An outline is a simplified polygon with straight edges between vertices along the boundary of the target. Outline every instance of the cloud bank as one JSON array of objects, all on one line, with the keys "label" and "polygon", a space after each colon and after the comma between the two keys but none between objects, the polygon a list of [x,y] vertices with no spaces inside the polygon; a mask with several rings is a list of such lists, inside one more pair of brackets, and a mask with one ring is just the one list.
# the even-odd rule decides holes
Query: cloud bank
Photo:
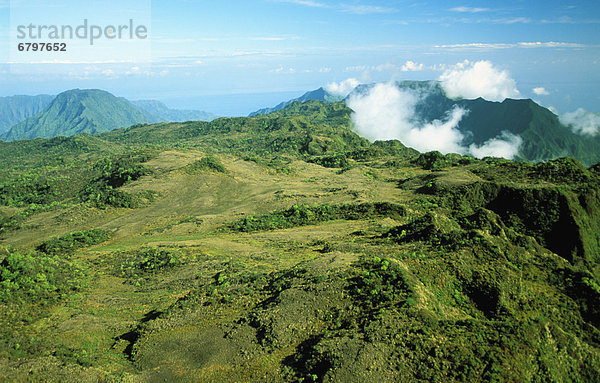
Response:
[{"label": "cloud bank", "polygon": [[509,159],[513,159],[519,152],[520,147],[523,141],[521,137],[505,130],[500,136],[491,139],[487,141],[480,146],[473,144],[469,145],[469,153],[478,158],[491,157],[501,157]]},{"label": "cloud bank", "polygon": [[338,83],[334,82],[330,83],[325,86],[325,90],[330,93],[337,95],[346,96],[360,84],[358,80],[354,78],[350,78],[345,80]]},{"label": "cloud bank", "polygon": [[470,154],[480,158],[487,156],[513,158],[519,151],[522,139],[505,131],[501,136],[492,139],[479,146],[473,144],[467,147],[463,143],[465,136],[459,129],[460,120],[469,112],[461,107],[456,107],[448,111],[444,119],[427,122],[419,121],[415,111],[416,105],[427,95],[408,89],[400,89],[393,83],[378,83],[365,93],[356,93],[351,95],[347,101],[348,106],[353,110],[352,118],[355,128],[359,134],[371,140],[383,140],[398,139],[405,145],[416,149],[422,152],[437,150],[443,153],[451,153]]},{"label": "cloud bank", "polygon": [[574,133],[582,135],[596,136],[600,131],[600,116],[589,112],[579,107],[576,111],[563,114],[559,117],[561,123],[569,127]]},{"label": "cloud bank", "polygon": [[517,88],[515,80],[511,78],[508,72],[495,68],[490,61],[485,61],[471,62],[466,60],[443,72],[439,79],[448,97],[453,98],[457,98],[474,99],[480,97],[490,101],[502,101],[507,98],[520,98],[521,94]]}]

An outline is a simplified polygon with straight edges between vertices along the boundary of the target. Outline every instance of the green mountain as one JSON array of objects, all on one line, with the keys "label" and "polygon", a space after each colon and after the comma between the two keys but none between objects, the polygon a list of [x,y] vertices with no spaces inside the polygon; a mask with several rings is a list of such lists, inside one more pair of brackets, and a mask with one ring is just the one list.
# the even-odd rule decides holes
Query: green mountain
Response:
[{"label": "green mountain", "polygon": [[[575,157],[587,166],[600,161],[600,136],[592,137],[575,134],[568,128],[561,124],[557,116],[549,110],[528,99],[513,100],[508,98],[502,102],[494,102],[485,100],[481,98],[471,100],[465,99],[451,99],[446,96],[441,86],[435,82],[406,81],[395,83],[399,88],[416,92],[421,97],[415,108],[415,119],[423,121],[443,120],[448,111],[457,106],[468,111],[459,124],[459,128],[468,139],[463,143],[467,145],[474,143],[479,145],[492,138],[499,136],[504,130],[519,135],[523,140],[518,159],[529,161],[539,161],[567,156]],[[358,94],[365,94],[373,85],[358,86],[348,97]]]},{"label": "green mountain", "polygon": [[40,137],[68,136],[81,133],[100,133],[142,122],[148,122],[149,118],[124,99],[118,98],[107,92],[100,90],[84,90],[76,89],[61,93],[51,102],[45,110],[12,127],[11,130],[1,136],[2,139],[9,141]]},{"label": "green mountain", "polygon": [[141,111],[149,118],[149,122],[155,123],[160,122],[172,122],[195,121],[201,120],[202,121],[210,121],[218,117],[210,113],[196,110],[188,110],[170,109],[162,102],[154,100],[138,100],[130,102]]},{"label": "green mountain", "polygon": [[80,133],[98,133],[132,125],[138,123],[150,123],[201,120],[211,120],[216,117],[212,114],[200,111],[171,109],[159,101],[151,100],[141,100],[131,102],[123,98],[118,98],[107,92],[100,90],[81,90],[77,89],[64,92],[55,98],[51,96],[19,96],[0,98],[0,107],[1,117],[12,130],[6,129],[1,138],[8,141],[21,139],[41,137],[68,136]]},{"label": "green mountain", "polygon": [[260,114],[266,114],[283,109],[294,102],[304,102],[308,101],[313,100],[323,101],[331,103],[335,102],[342,101],[343,97],[332,94],[328,92],[322,87],[316,90],[307,92],[301,96],[297,98],[287,101],[282,102],[276,106],[271,108],[265,108],[254,112],[249,115],[251,117]]},{"label": "green mountain", "polygon": [[57,381],[344,382],[539,382],[597,381],[600,371],[600,163],[587,169],[571,157],[536,163],[415,152],[397,141],[369,142],[352,131],[351,111],[344,103],[296,102],[268,115],[177,123],[141,124],[97,134],[0,143],[0,381]]},{"label": "green mountain", "polygon": [[0,97],[0,135],[6,132],[13,126],[40,112],[48,106],[54,97],[49,95],[26,96],[22,95],[16,95],[18,96]]}]

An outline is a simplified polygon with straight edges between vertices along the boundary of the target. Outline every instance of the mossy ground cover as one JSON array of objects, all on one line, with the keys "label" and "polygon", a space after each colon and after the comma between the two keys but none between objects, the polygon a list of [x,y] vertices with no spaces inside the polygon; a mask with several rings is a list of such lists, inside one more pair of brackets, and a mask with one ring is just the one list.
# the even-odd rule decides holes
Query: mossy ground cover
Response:
[{"label": "mossy ground cover", "polygon": [[[345,108],[309,104],[253,120],[225,119],[215,122],[137,126],[97,137],[84,136],[56,141],[46,155],[30,152],[48,141],[18,142],[0,148],[30,161],[29,167],[11,157],[5,164],[15,171],[0,173],[5,190],[17,187],[40,199],[34,202],[4,199],[0,212],[1,380],[66,381],[268,381],[272,382],[395,381],[595,381],[600,374],[600,287],[598,259],[600,217],[597,172],[570,160],[531,164],[489,159],[479,161],[458,156],[418,155],[395,142],[369,144],[351,135]],[[151,193],[141,204],[125,204],[80,197],[110,191],[132,196]],[[41,179],[40,163],[45,162],[57,177],[62,172],[75,179],[75,190],[66,190],[54,175]],[[251,135],[260,136],[252,150]]]}]

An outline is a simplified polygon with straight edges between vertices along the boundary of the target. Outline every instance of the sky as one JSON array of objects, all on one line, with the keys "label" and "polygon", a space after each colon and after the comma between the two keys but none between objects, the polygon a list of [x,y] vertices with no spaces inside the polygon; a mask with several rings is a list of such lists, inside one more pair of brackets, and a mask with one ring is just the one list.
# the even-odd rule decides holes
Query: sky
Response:
[{"label": "sky", "polygon": [[[350,79],[362,83],[385,82],[392,80],[436,80],[450,78],[460,86],[461,78],[455,71],[473,68],[481,62],[516,88],[518,97],[529,98],[560,113],[572,112],[580,108],[600,113],[600,1],[509,0],[498,1],[270,0],[245,1],[143,0],[98,1],[52,0],[0,0],[0,97],[21,94],[56,94],[72,88],[99,88],[130,99],[158,99],[173,107],[202,109],[219,114],[242,115],[317,88]],[[120,26],[128,26],[120,38],[97,37],[90,45],[91,28],[86,38],[68,38],[49,34],[49,26],[81,26],[85,20],[113,37]],[[18,51],[18,43],[65,42],[67,52],[46,52]],[[29,25],[46,27],[40,33],[23,35]],[[142,33],[134,38],[127,33],[130,26],[142,28]]]}]

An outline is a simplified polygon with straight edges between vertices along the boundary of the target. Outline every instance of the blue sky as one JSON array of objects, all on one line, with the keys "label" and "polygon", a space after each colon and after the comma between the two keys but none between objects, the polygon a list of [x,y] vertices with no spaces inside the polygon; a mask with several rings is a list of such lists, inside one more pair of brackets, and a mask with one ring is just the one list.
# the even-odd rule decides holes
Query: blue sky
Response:
[{"label": "blue sky", "polygon": [[[599,1],[425,1],[309,0],[207,1],[180,0],[162,1],[140,0],[79,2],[72,0],[0,0],[0,96],[19,94],[57,93],[72,88],[101,88],[131,99],[152,98],[166,101],[170,106],[202,108],[229,114],[244,114],[256,106],[267,106],[281,96],[289,96],[352,77],[362,82],[398,80],[434,80],[458,63],[487,60],[500,71],[507,71],[516,84],[522,97],[530,97],[563,113],[580,107],[600,113],[600,5]],[[24,23],[80,25],[84,18],[97,25],[124,24],[133,19],[149,28],[148,39],[135,41],[98,40],[92,48],[82,41],[67,41],[70,51],[65,56],[54,52],[15,55],[18,41],[14,37],[17,26]],[[238,95],[250,93],[247,103]]]}]

